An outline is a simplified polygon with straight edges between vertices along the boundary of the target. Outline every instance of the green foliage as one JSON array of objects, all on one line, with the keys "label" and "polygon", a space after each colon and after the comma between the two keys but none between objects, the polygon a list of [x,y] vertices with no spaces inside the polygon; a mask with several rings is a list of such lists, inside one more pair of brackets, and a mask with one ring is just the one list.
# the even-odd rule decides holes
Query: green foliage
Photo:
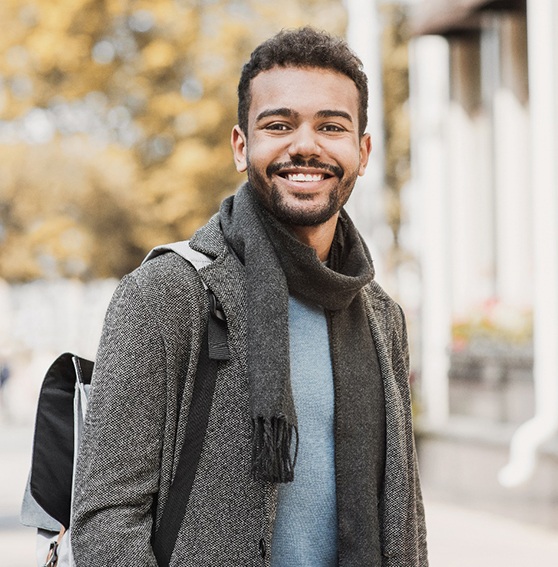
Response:
[{"label": "green foliage", "polygon": [[155,244],[189,237],[217,208],[220,201],[242,181],[234,169],[229,144],[230,131],[236,120],[236,85],[242,63],[258,43],[281,28],[310,24],[342,34],[346,15],[337,0],[286,0],[280,4],[262,0],[1,0],[0,15],[4,30],[0,36],[0,221],[0,276],[13,282],[43,277],[78,277],[83,279],[122,275],[138,264],[147,250]]}]

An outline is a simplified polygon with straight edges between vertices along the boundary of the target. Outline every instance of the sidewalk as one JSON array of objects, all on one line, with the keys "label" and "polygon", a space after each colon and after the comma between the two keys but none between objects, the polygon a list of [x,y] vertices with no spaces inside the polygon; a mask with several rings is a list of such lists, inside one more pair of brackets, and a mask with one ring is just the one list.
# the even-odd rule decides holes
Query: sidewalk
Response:
[{"label": "sidewalk", "polygon": [[34,533],[32,529],[23,527],[19,522],[19,517],[21,502],[29,471],[30,457],[32,442],[32,429],[28,427],[11,427],[0,421],[0,567],[36,567]]},{"label": "sidewalk", "polygon": [[[550,567],[558,564],[558,533],[531,526],[527,526],[496,516],[443,503],[426,494],[425,504],[427,515],[430,567],[529,567],[533,565],[540,567]],[[18,521],[21,498],[28,474],[32,433],[30,428],[13,428],[1,423],[0,429],[0,567],[32,567],[36,565],[34,551],[34,531],[19,525]]]},{"label": "sidewalk", "polygon": [[538,527],[518,523],[499,516],[446,504],[426,496],[425,504],[427,519],[430,567],[532,567],[551,567],[558,564],[558,532],[548,530]]}]

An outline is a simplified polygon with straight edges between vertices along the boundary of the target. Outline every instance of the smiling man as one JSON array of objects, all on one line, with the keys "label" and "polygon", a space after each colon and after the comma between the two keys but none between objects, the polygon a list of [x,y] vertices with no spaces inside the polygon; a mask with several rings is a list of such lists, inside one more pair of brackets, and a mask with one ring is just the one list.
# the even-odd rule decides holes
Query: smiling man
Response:
[{"label": "smiling man", "polygon": [[232,143],[238,171],[247,171],[250,184],[261,204],[273,214],[275,218],[289,226],[304,243],[315,248],[323,261],[327,258],[340,211],[352,192],[357,176],[364,173],[371,149],[370,135],[359,132],[359,95],[355,83],[348,77],[333,70],[305,66],[297,67],[280,67],[276,66],[253,77],[250,88],[250,104],[246,122],[233,128]]},{"label": "smiling man", "polygon": [[209,419],[189,498],[167,564],[184,567],[218,566],[315,567],[426,567],[427,561],[424,518],[412,431],[405,321],[401,310],[375,282],[373,264],[364,242],[343,207],[367,165],[372,143],[366,130],[367,82],[361,63],[342,40],[309,28],[280,33],[257,47],[242,72],[239,84],[238,125],[233,128],[231,141],[236,168],[249,179],[192,238],[189,247],[209,258],[199,274],[177,254],[163,254],[145,263],[122,281],[110,306],[97,359],[78,469],[72,541],[77,566],[157,566],[151,539],[169,502],[169,487],[181,474],[178,463],[187,424],[209,307],[204,285],[209,288],[226,320],[229,359],[219,362]]}]

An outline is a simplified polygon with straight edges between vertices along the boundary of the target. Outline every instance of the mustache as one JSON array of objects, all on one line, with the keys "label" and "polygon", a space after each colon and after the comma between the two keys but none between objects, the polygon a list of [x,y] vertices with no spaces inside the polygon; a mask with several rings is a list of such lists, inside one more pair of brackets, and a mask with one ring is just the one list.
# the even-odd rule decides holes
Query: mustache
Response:
[{"label": "mustache", "polygon": [[321,162],[314,158],[307,160],[294,158],[289,162],[270,164],[266,169],[266,174],[270,177],[279,171],[286,169],[290,169],[300,167],[305,167],[322,170],[332,174],[339,178],[340,178],[344,175],[344,171],[341,167]]}]

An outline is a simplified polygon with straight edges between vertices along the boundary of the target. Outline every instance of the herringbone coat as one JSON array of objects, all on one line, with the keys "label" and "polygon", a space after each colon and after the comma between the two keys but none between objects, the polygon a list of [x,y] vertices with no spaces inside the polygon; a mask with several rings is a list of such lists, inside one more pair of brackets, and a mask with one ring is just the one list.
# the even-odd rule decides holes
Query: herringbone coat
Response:
[{"label": "herringbone coat", "polygon": [[[154,516],[159,521],[179,455],[208,307],[205,291],[195,270],[179,256],[170,252],[149,261],[122,280],[109,306],[96,363],[85,429],[77,469],[77,482],[72,525],[72,544],[77,567],[157,567],[150,544]],[[246,302],[243,266],[226,248],[216,217],[195,235],[190,246],[216,259],[199,273],[221,302],[228,323],[231,360],[221,363],[204,445],[189,503],[171,561],[171,567],[268,567],[277,493],[275,486],[250,479],[251,429],[246,360]],[[408,355],[405,325],[400,308],[374,282],[364,290],[369,319],[382,371],[386,409],[386,472],[380,514],[383,567],[427,567],[424,517],[414,450],[408,377]]]}]

